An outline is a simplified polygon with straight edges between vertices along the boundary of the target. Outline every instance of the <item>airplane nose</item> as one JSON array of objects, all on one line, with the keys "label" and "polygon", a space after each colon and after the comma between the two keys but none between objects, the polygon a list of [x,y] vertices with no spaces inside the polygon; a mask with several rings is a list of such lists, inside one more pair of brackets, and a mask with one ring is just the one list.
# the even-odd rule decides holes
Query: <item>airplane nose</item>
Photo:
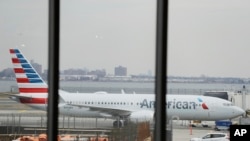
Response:
[{"label": "airplane nose", "polygon": [[242,109],[238,107],[235,107],[234,112],[235,115],[240,116],[245,114],[245,111]]}]

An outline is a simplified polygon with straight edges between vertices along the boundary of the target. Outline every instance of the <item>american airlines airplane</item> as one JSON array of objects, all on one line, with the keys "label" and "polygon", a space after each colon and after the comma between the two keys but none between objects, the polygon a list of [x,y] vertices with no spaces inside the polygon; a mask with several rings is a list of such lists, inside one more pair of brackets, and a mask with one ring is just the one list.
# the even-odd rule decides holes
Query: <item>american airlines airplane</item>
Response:
[{"label": "american airlines airplane", "polygon": [[[103,92],[91,93],[70,93],[65,91],[59,90],[60,103],[58,104],[60,114],[66,115],[88,117],[119,117],[133,119],[137,121],[140,120],[151,120],[154,118],[155,100],[155,94],[112,94]],[[167,110],[167,119],[177,118],[181,120],[218,120],[231,119],[243,115],[245,112],[240,108],[235,106],[229,101],[214,97],[191,95],[172,95],[168,94],[166,106]],[[19,90],[19,94],[14,94],[10,96],[10,98],[23,104],[25,104],[36,109],[47,110],[48,86],[24,56],[18,49],[10,49],[10,53],[12,56],[12,62],[14,66],[14,70]],[[114,121],[114,126],[120,124],[119,120]]]}]

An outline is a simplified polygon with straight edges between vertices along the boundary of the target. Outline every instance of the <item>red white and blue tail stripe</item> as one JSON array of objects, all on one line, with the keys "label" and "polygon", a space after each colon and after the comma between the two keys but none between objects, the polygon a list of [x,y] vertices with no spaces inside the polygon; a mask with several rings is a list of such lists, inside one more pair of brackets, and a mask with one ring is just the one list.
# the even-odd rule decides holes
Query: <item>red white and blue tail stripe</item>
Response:
[{"label": "red white and blue tail stripe", "polygon": [[20,102],[25,103],[40,104],[44,103],[43,104],[47,101],[48,87],[47,85],[37,72],[32,66],[29,62],[18,49],[10,49],[10,53],[12,56],[12,62],[14,66],[14,72],[16,76],[16,80],[17,82],[20,95],[26,95],[32,97],[31,99],[20,98]]}]

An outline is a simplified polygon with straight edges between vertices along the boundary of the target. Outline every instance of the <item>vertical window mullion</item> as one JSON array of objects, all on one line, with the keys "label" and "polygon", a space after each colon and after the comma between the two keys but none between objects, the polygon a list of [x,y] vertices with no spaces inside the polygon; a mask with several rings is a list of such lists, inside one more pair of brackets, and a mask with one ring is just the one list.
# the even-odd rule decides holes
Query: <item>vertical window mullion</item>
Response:
[{"label": "vertical window mullion", "polygon": [[155,94],[156,105],[155,110],[155,134],[154,132],[155,141],[165,141],[166,139],[166,110],[166,77],[167,55],[167,29],[168,9],[168,0],[157,0],[157,7],[156,36],[156,69]]},{"label": "vertical window mullion", "polygon": [[48,106],[47,113],[48,111],[47,118],[47,129],[48,141],[53,141],[57,140],[58,130],[58,103],[59,75],[59,48],[60,24],[60,0],[49,0],[49,32],[48,58],[49,56],[48,62],[49,66],[48,75],[48,87],[49,85],[48,94]]}]

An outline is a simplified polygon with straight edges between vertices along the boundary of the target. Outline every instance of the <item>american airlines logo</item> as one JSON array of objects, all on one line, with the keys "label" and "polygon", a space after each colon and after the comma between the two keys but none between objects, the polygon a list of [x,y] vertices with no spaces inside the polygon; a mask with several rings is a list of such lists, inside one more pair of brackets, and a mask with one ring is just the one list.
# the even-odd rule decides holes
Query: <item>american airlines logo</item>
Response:
[{"label": "american airlines logo", "polygon": [[208,110],[209,109],[207,105],[205,104],[201,98],[198,98],[198,101],[203,104],[201,105],[204,110]]},{"label": "american airlines logo", "polygon": [[[199,104],[193,101],[179,101],[175,99],[169,101],[167,101],[166,105],[167,109],[196,109],[196,108]],[[140,108],[155,108],[155,101],[150,101],[146,99],[144,99],[140,104]],[[206,104],[205,104],[201,98],[198,98],[199,103],[203,103],[201,105],[204,110],[208,110],[208,108]]]}]

